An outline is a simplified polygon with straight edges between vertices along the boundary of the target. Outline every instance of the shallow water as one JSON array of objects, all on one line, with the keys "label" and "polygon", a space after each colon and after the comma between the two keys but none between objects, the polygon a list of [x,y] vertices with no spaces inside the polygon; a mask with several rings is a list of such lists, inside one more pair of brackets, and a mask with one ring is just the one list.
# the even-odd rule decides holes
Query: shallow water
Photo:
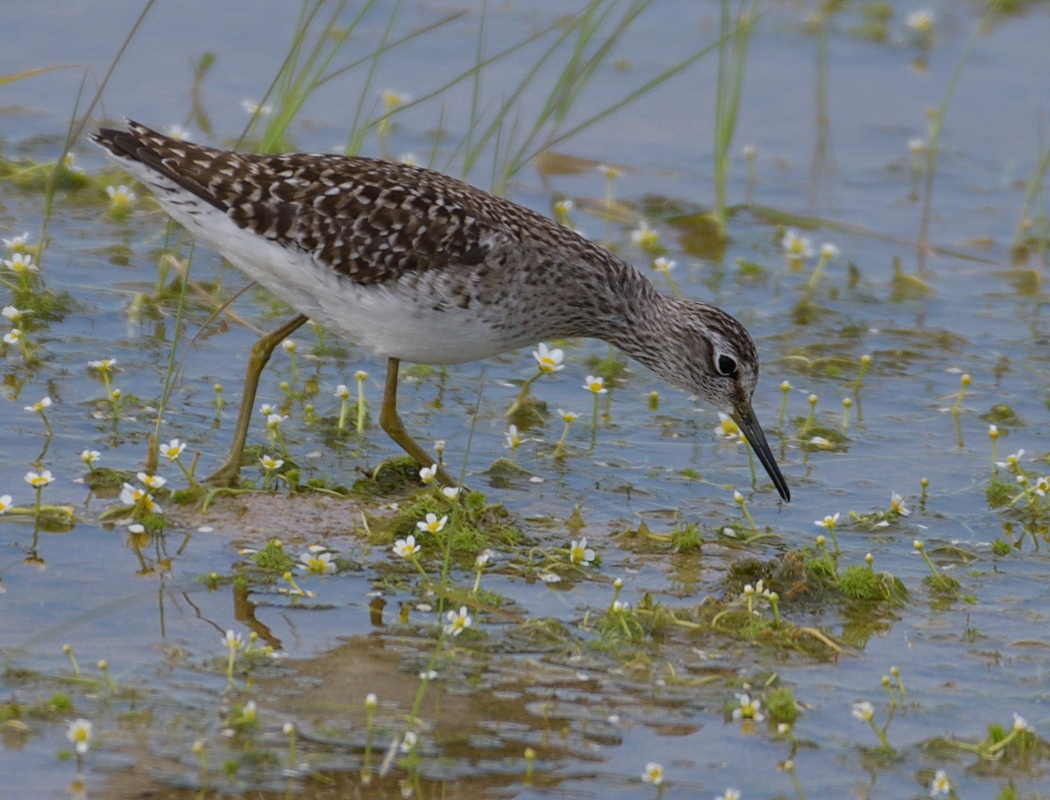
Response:
[{"label": "shallow water", "polygon": [[[3,723],[2,798],[61,796],[77,788],[64,730],[72,717],[92,719],[96,734],[81,771],[88,796],[197,796],[203,776],[192,743],[205,742],[207,790],[235,795],[520,797],[653,796],[638,776],[650,760],[665,767],[664,797],[714,797],[733,785],[747,798],[795,795],[782,763],[793,747],[772,725],[732,721],[735,693],[788,686],[800,706],[793,764],[806,797],[926,797],[934,769],[945,769],[961,797],[994,797],[1009,781],[1032,797],[1050,794],[1045,753],[993,762],[931,745],[938,736],[975,742],[1019,712],[1040,732],[1049,726],[1046,613],[1050,605],[1045,515],[1022,537],[1024,514],[988,505],[990,409],[1005,404],[1017,418],[1000,424],[999,459],[1024,448],[1023,466],[1037,476],[1046,468],[1047,336],[1039,259],[1012,270],[1010,246],[1039,153],[1048,68],[1046,9],[1024,7],[977,39],[948,107],[937,167],[929,253],[921,273],[909,138],[927,138],[926,109],[940,105],[980,18],[975,7],[938,6],[928,48],[908,38],[904,18],[914,8],[898,3],[883,44],[856,37],[859,9],[836,14],[828,34],[826,139],[822,150],[814,101],[819,49],[800,7],[777,7],[761,18],[751,45],[728,196],[742,204],[749,192],[743,145],[756,147],[754,206],[733,216],[723,259],[701,258],[686,232],[653,213],[680,289],[736,313],[753,333],[764,363],[755,405],[793,490],[792,504],[781,505],[761,474],[753,492],[744,449],[713,435],[718,418],[634,363],[608,394],[608,412],[590,449],[590,397],[581,384],[609,350],[602,342],[566,342],[567,369],[532,387],[548,408],[580,411],[565,460],[550,457],[562,425],[553,413],[512,456],[526,474],[503,481],[486,471],[506,450],[504,412],[534,368],[529,352],[404,378],[398,401],[410,431],[447,442],[447,461],[494,502],[505,503],[536,550],[552,553],[584,534],[602,562],[548,586],[520,569],[526,548],[503,547],[481,583],[508,605],[477,613],[478,629],[442,649],[423,703],[419,758],[362,787],[366,692],[378,694],[373,771],[411,706],[434,648],[436,625],[417,575],[362,533],[359,505],[323,498],[236,499],[201,517],[164,502],[175,523],[161,539],[143,542],[97,518],[120,501],[88,492],[79,452],[97,448],[106,467],[141,470],[176,326],[174,302],[138,307],[135,295],[153,292],[158,257],[172,232],[142,190],[127,222],[110,219],[102,190],[59,195],[43,275],[46,286],[74,298],[69,313],[30,332],[42,363],[29,371],[13,346],[3,362],[9,424],[0,431],[0,491],[31,507],[25,471],[45,466],[56,475],[43,501],[73,504],[79,520],[71,531],[35,533],[25,517],[5,517],[0,528],[2,696],[28,710],[64,691],[76,709]],[[161,4],[149,15],[105,92],[103,113],[162,126],[182,122],[189,108],[190,60],[211,49],[219,56],[202,95],[216,134],[191,137],[228,145],[247,121],[240,101],[259,98],[280,62],[297,9],[290,3]],[[745,559],[787,561],[821,532],[812,521],[839,512],[840,566],[862,564],[866,553],[909,590],[906,605],[861,613],[838,601],[791,600],[791,585],[779,585],[786,620],[844,640],[842,655],[830,659],[701,629],[666,628],[631,644],[598,632],[617,577],[635,609],[649,596],[686,616],[740,592],[730,566]],[[557,150],[626,168],[615,195],[633,209],[656,208],[664,198],[691,210],[710,203],[714,55]],[[379,401],[383,365],[353,347],[311,359],[316,334],[299,331],[298,372],[321,386],[313,402],[330,425],[305,424],[300,402],[285,427],[290,453],[311,474],[347,484],[396,450],[375,427],[362,440],[332,435],[336,387],[364,368],[370,402]],[[224,456],[252,331],[236,323],[190,347],[161,434],[188,440],[206,475]],[[65,62],[105,71],[136,13],[120,2],[62,7],[8,2],[0,74]],[[603,70],[572,112],[582,117],[716,36],[718,7],[660,2],[647,11],[617,49],[625,68]],[[81,75],[65,69],[5,86],[0,126],[5,157],[55,158]],[[420,96],[472,62],[478,19],[476,11],[382,61],[376,86]],[[243,591],[206,575],[229,576],[269,535],[284,538],[293,554],[318,541],[357,563],[333,576],[300,580],[317,597],[293,601],[260,579]],[[442,118],[441,165],[466,131],[469,85],[398,115],[388,150],[428,154]],[[362,74],[326,86],[291,130],[297,149],[330,150],[344,142]],[[795,313],[816,260],[792,271],[766,209],[829,221],[803,234],[840,247],[814,293],[808,322]],[[595,208],[607,190],[599,173],[543,176],[528,168],[509,187],[510,197],[546,213],[561,195]],[[488,9],[486,44],[493,52],[553,19],[561,4],[529,3]],[[256,634],[285,657],[225,686],[225,630]],[[887,732],[896,756],[878,754],[876,734],[850,714],[853,702],[871,700],[882,723],[888,701],[879,680],[896,665],[908,691]],[[40,229],[42,197],[1,183],[3,237]],[[623,534],[642,518],[659,534],[678,521],[701,525],[702,552],[685,554]],[[843,396],[855,397],[847,439],[837,448],[814,447],[799,432],[810,392],[818,395],[817,424],[840,431]],[[576,209],[573,223],[645,269],[648,258],[630,243],[630,229]],[[115,382],[129,396],[115,434],[91,360],[117,358]],[[538,53],[536,46],[486,72],[483,96],[495,103]],[[773,537],[748,545],[719,534],[740,517],[729,483],[744,492],[750,514]],[[244,282],[206,250],[195,251],[192,276],[232,291]],[[931,591],[915,538],[962,584],[954,599]],[[265,295],[246,292],[235,311],[265,330],[284,317]],[[258,401],[280,403],[279,382],[294,379],[287,354],[277,351]],[[230,707],[254,699],[259,705],[259,729],[228,737]],[[846,519],[888,510],[891,492],[901,492],[912,513],[881,527]],[[446,9],[414,4],[397,25],[403,32],[439,18]],[[287,777],[286,721],[299,727],[296,775]],[[191,303],[178,355],[210,313]],[[93,147],[79,143],[76,163],[93,175],[104,166]],[[25,407],[48,394],[52,438]],[[362,41],[381,36],[386,17],[374,12],[361,30]],[[467,560],[453,571],[457,586],[468,592],[475,576]],[[222,381],[228,403],[216,426],[212,384]],[[89,683],[76,683],[62,645],[70,644]],[[957,419],[950,413],[964,372],[973,376]],[[894,282],[893,259],[930,291]],[[119,692],[98,681],[97,660],[106,659]],[[781,381],[791,381],[787,418],[778,422]],[[873,358],[859,392],[853,385],[863,353]],[[469,178],[489,186],[490,157]],[[995,539],[1019,540],[1004,556],[991,550]],[[537,751],[534,776],[526,778],[525,747]],[[266,444],[265,427],[256,419],[251,441]],[[169,464],[162,473],[178,488],[183,476]],[[577,506],[586,527],[566,525]]]}]

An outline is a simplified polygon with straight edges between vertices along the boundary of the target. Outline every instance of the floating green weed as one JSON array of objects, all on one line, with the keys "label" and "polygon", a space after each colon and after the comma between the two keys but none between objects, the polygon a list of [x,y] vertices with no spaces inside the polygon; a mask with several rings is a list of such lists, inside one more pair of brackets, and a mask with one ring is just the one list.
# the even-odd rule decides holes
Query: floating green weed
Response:
[{"label": "floating green weed", "polygon": [[932,589],[942,594],[953,596],[957,595],[960,585],[959,581],[953,577],[945,574],[933,563],[926,551],[925,544],[922,540],[916,539],[913,543],[914,548],[923,558],[931,573],[925,580]]},{"label": "floating green weed", "polygon": [[768,690],[764,696],[764,701],[770,721],[778,725],[784,724],[793,725],[800,715],[801,711],[794,697],[793,689],[786,686],[777,686]]},{"label": "floating green weed", "polygon": [[996,769],[1013,775],[1019,770],[1031,769],[1050,758],[1050,743],[1038,735],[1035,729],[1023,716],[1014,711],[1012,724],[1008,727],[997,723],[989,725],[984,739],[977,743],[956,739],[935,739],[928,743],[929,748],[938,751],[953,750],[973,753],[981,759],[981,767],[984,771],[994,764]]},{"label": "floating green weed", "polygon": [[837,586],[845,597],[860,604],[862,608],[870,608],[871,604],[881,603],[902,604],[907,598],[907,591],[902,581],[890,574],[876,572],[869,562],[869,566],[849,565],[838,575]]},{"label": "floating green weed", "polygon": [[446,541],[452,552],[458,555],[473,558],[487,548],[519,544],[524,541],[522,534],[514,525],[507,509],[501,504],[488,504],[485,494],[468,490],[450,498],[435,486],[418,492],[401,503],[396,518],[369,518],[369,529],[374,541],[387,541],[400,536],[417,535],[422,544],[436,544],[438,539],[430,539],[437,534],[417,528],[419,521],[427,519],[428,515],[448,516],[448,531],[442,533],[441,541]]},{"label": "floating green weed", "polygon": [[279,539],[271,539],[261,548],[257,550],[243,550],[242,554],[248,555],[250,562],[256,567],[263,570],[281,573],[288,571],[294,566],[295,560],[284,548],[284,543]]},{"label": "floating green weed", "polygon": [[683,526],[674,528],[670,533],[670,541],[675,551],[681,553],[692,553],[700,551],[703,545],[704,541],[701,531],[698,525],[694,523],[690,523]]}]

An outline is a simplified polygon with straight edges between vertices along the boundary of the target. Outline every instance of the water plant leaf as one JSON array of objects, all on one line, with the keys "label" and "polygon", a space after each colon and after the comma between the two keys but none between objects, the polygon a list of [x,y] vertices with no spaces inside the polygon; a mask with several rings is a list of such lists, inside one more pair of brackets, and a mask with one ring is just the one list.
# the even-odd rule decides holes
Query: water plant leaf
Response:
[{"label": "water plant leaf", "polygon": [[54,65],[54,66],[35,68],[5,75],[0,75],[0,86],[2,86],[35,76],[62,69],[68,69],[73,67],[73,65]]}]

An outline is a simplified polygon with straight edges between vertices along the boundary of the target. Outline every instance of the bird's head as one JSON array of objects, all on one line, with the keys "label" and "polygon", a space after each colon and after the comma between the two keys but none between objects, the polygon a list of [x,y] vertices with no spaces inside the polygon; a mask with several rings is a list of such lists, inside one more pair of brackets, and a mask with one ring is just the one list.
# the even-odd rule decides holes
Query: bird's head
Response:
[{"label": "bird's head", "polygon": [[751,405],[759,374],[758,354],[751,336],[738,320],[717,308],[697,301],[668,299],[668,314],[662,317],[662,324],[670,325],[672,330],[663,332],[662,341],[673,343],[674,353],[648,351],[647,355],[632,354],[671,383],[690,392],[731,416],[738,425],[784,500],[790,502],[790,491],[774,457]]}]

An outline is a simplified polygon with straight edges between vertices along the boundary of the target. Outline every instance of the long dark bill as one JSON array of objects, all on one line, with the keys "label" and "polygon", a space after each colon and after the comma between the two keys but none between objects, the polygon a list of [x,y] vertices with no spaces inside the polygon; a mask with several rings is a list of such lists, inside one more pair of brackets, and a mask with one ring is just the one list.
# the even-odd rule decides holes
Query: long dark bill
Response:
[{"label": "long dark bill", "polygon": [[790,492],[787,483],[776,462],[757,417],[749,404],[743,404],[736,408],[733,418],[744,434],[784,501],[790,503]]}]

